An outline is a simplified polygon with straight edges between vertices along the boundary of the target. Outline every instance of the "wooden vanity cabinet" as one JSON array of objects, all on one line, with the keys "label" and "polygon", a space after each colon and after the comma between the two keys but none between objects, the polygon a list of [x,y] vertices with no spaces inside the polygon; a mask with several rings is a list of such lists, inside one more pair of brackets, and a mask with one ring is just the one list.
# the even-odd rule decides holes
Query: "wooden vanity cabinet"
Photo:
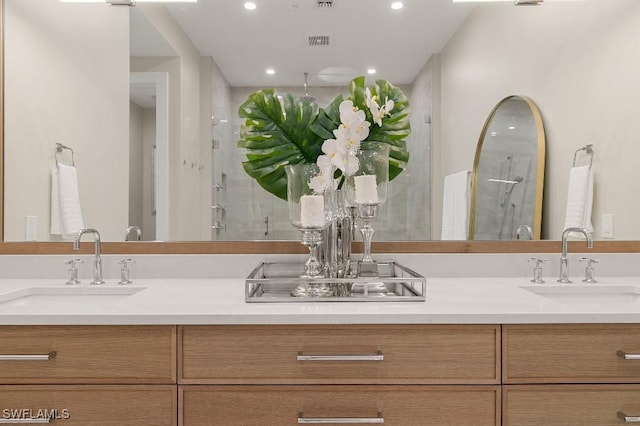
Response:
[{"label": "wooden vanity cabinet", "polygon": [[170,384],[176,381],[176,334],[174,326],[135,326],[0,326],[0,384],[160,384]]},{"label": "wooden vanity cabinet", "polygon": [[0,385],[0,423],[30,419],[35,423],[39,420],[50,419],[50,423],[55,424],[86,426],[175,426],[177,422],[177,391],[175,385]]},{"label": "wooden vanity cabinet", "polygon": [[193,386],[180,386],[180,425],[187,426],[194,425],[217,424],[228,426],[282,426],[302,423],[319,424],[372,424],[381,423],[400,426],[453,425],[493,426],[500,425],[500,386],[483,386],[347,385],[342,386],[328,385],[283,385],[275,386],[229,385]]},{"label": "wooden vanity cabinet", "polygon": [[45,420],[50,417],[52,424],[102,426],[177,425],[176,346],[176,326],[0,326],[0,423],[16,423],[22,420]]},{"label": "wooden vanity cabinet", "polygon": [[353,423],[363,423],[362,418],[373,422],[380,415],[388,425],[497,425],[501,424],[500,395],[500,327],[491,325],[277,325],[267,326],[182,326],[178,328],[179,425],[186,426],[208,424],[241,425],[293,425],[315,419],[327,424],[327,419],[358,419]]},{"label": "wooden vanity cabinet", "polygon": [[632,418],[640,416],[640,325],[632,324],[557,324],[553,325],[503,325],[503,416],[505,425],[560,425],[593,426],[619,425]]}]

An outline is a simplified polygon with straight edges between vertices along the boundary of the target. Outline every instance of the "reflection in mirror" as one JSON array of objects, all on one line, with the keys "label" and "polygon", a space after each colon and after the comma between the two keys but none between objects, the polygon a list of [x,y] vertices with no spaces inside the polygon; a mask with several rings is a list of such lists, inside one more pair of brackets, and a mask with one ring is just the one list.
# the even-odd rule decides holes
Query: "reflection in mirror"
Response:
[{"label": "reflection in mirror", "polygon": [[541,116],[535,104],[529,98],[518,96],[511,96],[504,99],[494,108],[486,122],[477,145],[472,177],[469,235],[469,239],[492,240],[540,239],[544,174],[545,148],[545,136]]},{"label": "reflection in mirror", "polygon": [[[250,214],[255,230],[247,239],[264,238],[267,225],[272,239],[287,238],[272,224],[275,213],[263,214],[272,201],[259,198],[265,193],[256,189],[240,195],[231,189],[245,178],[240,170],[224,170],[223,165],[239,164],[242,156],[234,148],[239,124],[234,109],[257,87],[268,87],[264,81],[248,83],[230,81],[240,74],[228,71],[222,54],[236,59],[236,65],[245,72],[260,70],[271,64],[241,61],[241,52],[273,58],[299,57],[275,50],[281,43],[263,43],[227,32],[215,37],[200,36],[218,49],[217,54],[207,54],[186,37],[186,31],[202,32],[198,24],[180,28],[187,6],[140,5],[133,9],[95,4],[64,4],[54,0],[4,0],[4,115],[4,240],[25,241],[26,216],[37,218],[37,241],[57,240],[49,233],[50,179],[54,142],[61,142],[75,149],[85,224],[99,228],[105,240],[122,242],[124,231],[131,225],[129,199],[139,200],[141,196],[128,196],[133,169],[152,180],[146,165],[136,166],[128,156],[130,128],[129,72],[165,72],[168,76],[169,118],[167,240],[229,240],[233,228],[224,219]],[[402,87],[410,99],[414,113],[411,118],[415,145],[425,150],[412,155],[410,181],[414,188],[407,198],[423,197],[427,207],[406,211],[406,217],[416,216],[427,223],[411,234],[418,240],[440,235],[443,179],[446,175],[470,167],[479,132],[491,107],[509,93],[528,93],[544,109],[547,140],[543,237],[558,240],[563,229],[570,164],[575,150],[591,142],[598,147],[593,163],[595,190],[593,213],[595,238],[640,239],[640,228],[635,225],[639,203],[619,190],[635,179],[636,159],[640,158],[639,131],[631,125],[637,112],[628,93],[640,90],[640,60],[634,40],[640,39],[638,0],[547,2],[538,7],[520,8],[506,2],[470,6],[438,0],[418,3],[440,6],[447,13],[420,27],[429,31],[423,35],[398,20],[381,25],[383,36],[406,29],[408,33],[391,51],[369,57],[403,54],[392,61],[407,69],[408,60],[420,59],[412,79],[399,81],[380,74]],[[295,79],[276,83],[279,90],[298,90],[302,96],[303,72],[309,71],[309,92],[321,102],[323,84],[308,67],[310,60],[291,68]],[[161,41],[151,52],[134,51],[136,12]],[[334,40],[356,40],[352,53],[372,44],[354,37],[354,22],[370,19],[370,2],[343,28],[352,32]],[[287,28],[311,26],[299,9],[289,22],[281,11],[271,16]],[[416,3],[407,1],[393,19],[419,15],[421,22],[435,13],[416,13]],[[615,234],[604,237],[598,225],[605,214],[615,220]],[[223,17],[240,31],[242,19],[257,20],[257,15]],[[324,28],[334,28],[335,19],[329,14],[347,9],[324,10]],[[424,40],[438,40],[434,48],[415,47]],[[215,8],[223,2],[200,1],[198,7]],[[212,146],[229,150],[229,156],[217,155]],[[241,49],[229,42],[238,39],[249,43]],[[431,178],[430,187],[420,180],[421,173]],[[402,214],[393,214],[394,221],[403,222]],[[153,157],[144,152],[141,156],[147,163]],[[150,232],[143,232],[143,238],[157,238]],[[345,57],[331,49],[332,58]],[[144,199],[142,210],[151,204]]]},{"label": "reflection in mirror", "polygon": [[[260,41],[246,37],[237,21],[248,17],[236,1],[201,2],[187,5],[139,5],[133,8],[62,3],[57,0],[6,0],[5,5],[6,27],[6,108],[12,124],[6,129],[7,155],[19,159],[7,168],[7,205],[15,206],[5,213],[6,241],[24,240],[24,216],[36,216],[38,223],[37,240],[61,240],[48,229],[51,144],[59,140],[77,150],[78,183],[85,223],[100,229],[105,240],[121,240],[127,227],[140,226],[143,240],[289,240],[297,238],[284,213],[287,204],[260,189],[242,170],[243,155],[236,146],[240,121],[236,111],[248,94],[262,87],[274,87],[280,92],[309,92],[322,107],[345,89],[348,82],[374,64],[381,70],[367,80],[388,79],[403,89],[416,109],[411,120],[416,131],[407,144],[414,160],[390,190],[390,203],[380,213],[379,239],[425,240],[430,238],[428,152],[430,144],[431,78],[430,53],[439,51],[471,7],[440,7],[436,13],[448,24],[440,26],[438,37],[423,37],[409,45],[404,34],[425,26],[424,19],[368,4],[363,0],[353,0],[336,11],[318,10],[312,3],[293,6],[288,1],[277,1],[251,18],[270,23],[274,18],[291,20],[291,24],[268,32]],[[370,23],[402,20],[402,30],[385,37],[385,43],[397,46],[381,57],[373,47],[379,35],[351,34],[349,27],[365,9]],[[306,45],[305,33],[326,28],[335,25],[330,35],[339,41],[325,48]],[[141,80],[144,76],[165,75],[166,115],[158,109],[159,89]],[[21,179],[27,162],[38,164],[29,184],[34,190],[22,192],[10,182]],[[279,69],[274,77],[264,76],[263,64],[277,62]],[[303,88],[303,72],[309,71],[309,88]],[[420,46],[421,55],[407,54],[407,49]],[[50,48],[53,41],[66,51],[58,58],[59,49]],[[48,59],[47,73],[37,64]],[[275,52],[273,46],[287,50],[285,55]],[[66,102],[56,109],[63,92]],[[246,65],[253,61],[262,62],[260,67]],[[429,6],[415,5],[426,12]],[[131,97],[126,96],[130,81]]]}]

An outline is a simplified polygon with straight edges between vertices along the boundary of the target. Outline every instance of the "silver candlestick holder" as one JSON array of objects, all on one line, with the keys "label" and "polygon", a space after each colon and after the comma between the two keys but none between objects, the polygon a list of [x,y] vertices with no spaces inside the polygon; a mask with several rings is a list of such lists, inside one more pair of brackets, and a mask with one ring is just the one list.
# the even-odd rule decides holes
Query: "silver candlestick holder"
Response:
[{"label": "silver candlestick holder", "polygon": [[320,247],[323,241],[323,231],[329,224],[331,220],[331,187],[320,192],[310,186],[311,180],[319,175],[320,171],[316,164],[299,164],[286,166],[285,170],[287,177],[287,198],[291,223],[301,231],[301,243],[309,249],[309,257],[304,265],[304,271],[300,276],[300,283],[290,292],[293,297],[328,297],[333,295],[333,290],[327,283],[313,281],[324,277],[323,273],[324,267],[318,256]]},{"label": "silver candlestick holder", "polygon": [[378,206],[386,201],[387,191],[387,185],[389,178],[389,144],[374,142],[361,143],[360,149],[355,153],[357,170],[346,178],[347,197],[350,204],[356,207],[357,214],[362,220],[362,226],[360,232],[363,238],[364,252],[362,259],[358,262],[357,277],[379,277],[378,265],[371,255],[371,244],[374,230],[370,223],[376,216]]}]

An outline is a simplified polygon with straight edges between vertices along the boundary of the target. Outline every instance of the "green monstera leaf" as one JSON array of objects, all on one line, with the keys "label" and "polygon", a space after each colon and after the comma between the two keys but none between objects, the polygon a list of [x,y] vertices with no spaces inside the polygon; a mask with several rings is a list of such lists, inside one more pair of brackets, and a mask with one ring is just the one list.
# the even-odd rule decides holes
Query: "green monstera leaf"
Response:
[{"label": "green monstera leaf", "polygon": [[[284,94],[280,101],[274,89],[263,89],[251,94],[245,103],[239,107],[239,116],[244,119],[237,147],[242,149],[247,158],[243,165],[244,170],[266,190],[282,199],[287,200],[287,180],[284,166],[291,164],[314,163],[322,152],[322,145],[325,140],[334,138],[333,132],[340,124],[339,104],[344,100],[342,95],[337,96],[326,108],[320,108],[314,103],[300,102],[298,98],[290,94]],[[353,79],[349,86],[349,99],[360,109],[365,111],[367,121],[371,123],[370,132],[366,141],[382,142],[390,145],[389,178],[393,179],[403,171],[409,159],[406,143],[406,139],[410,133],[409,110],[409,103],[402,91],[385,80],[379,80],[369,89],[379,105],[389,100],[394,100],[394,107],[382,120],[382,126],[375,124],[371,113],[366,104],[367,96],[364,76]]]},{"label": "green monstera leaf", "polygon": [[317,118],[319,109],[315,103],[303,103],[291,94],[284,94],[280,102],[274,89],[263,89],[249,95],[247,101],[241,105],[238,112],[240,117],[245,119],[241,129],[238,147],[242,149],[248,159],[243,164],[244,170],[266,190],[280,198],[287,200],[287,179],[284,166],[291,164],[314,163],[321,152],[321,147],[324,140],[311,130]]},{"label": "green monstera leaf", "polygon": [[[359,77],[352,80],[349,86],[349,99],[361,110],[365,111],[367,121],[371,122],[370,133],[366,140],[386,143],[390,145],[390,151],[389,178],[392,179],[399,175],[406,167],[409,157],[409,153],[406,144],[406,138],[410,135],[409,102],[402,91],[385,80],[378,80],[370,89],[372,96],[377,98],[377,104],[384,104],[387,99],[394,101],[394,107],[389,114],[382,119],[382,127],[375,124],[370,111],[366,104],[366,89],[364,77]],[[333,130],[339,126],[340,122],[339,105],[344,99],[342,95],[338,95],[328,106],[320,110],[318,118],[313,126],[313,131],[323,139],[333,138]]]}]

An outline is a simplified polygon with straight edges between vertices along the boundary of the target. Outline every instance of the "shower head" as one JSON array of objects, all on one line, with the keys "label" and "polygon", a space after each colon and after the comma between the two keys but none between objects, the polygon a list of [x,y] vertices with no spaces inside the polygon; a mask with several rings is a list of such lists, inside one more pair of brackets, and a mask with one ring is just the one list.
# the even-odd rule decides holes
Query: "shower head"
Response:
[{"label": "shower head", "polygon": [[309,95],[307,88],[307,84],[308,72],[304,72],[304,87],[305,93],[303,96],[299,97],[299,100],[304,103],[311,103],[315,101],[315,97],[311,95]]}]

